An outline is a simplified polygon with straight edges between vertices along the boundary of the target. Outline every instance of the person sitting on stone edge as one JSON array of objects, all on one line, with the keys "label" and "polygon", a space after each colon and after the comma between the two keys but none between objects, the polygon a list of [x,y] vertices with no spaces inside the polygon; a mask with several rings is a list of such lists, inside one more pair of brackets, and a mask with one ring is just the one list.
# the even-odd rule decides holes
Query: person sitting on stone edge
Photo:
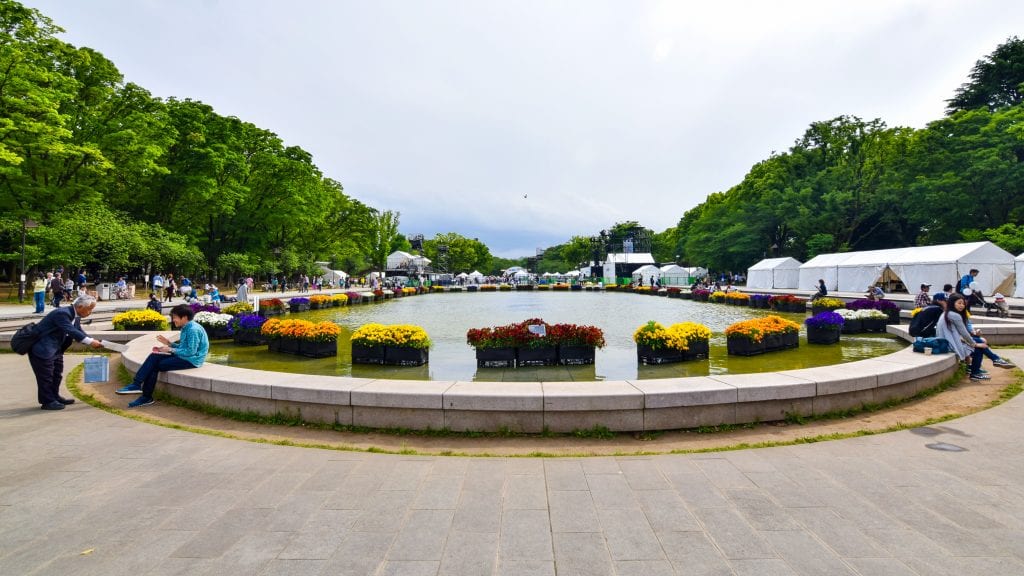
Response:
[{"label": "person sitting on stone edge", "polygon": [[163,345],[156,347],[136,373],[132,383],[116,390],[116,394],[141,394],[141,396],[127,405],[130,409],[154,404],[153,394],[159,373],[164,372],[202,367],[209,350],[209,341],[205,330],[193,320],[195,312],[186,304],[178,304],[170,311],[171,319],[175,326],[180,329],[180,339],[173,343],[162,335],[156,337]]}]

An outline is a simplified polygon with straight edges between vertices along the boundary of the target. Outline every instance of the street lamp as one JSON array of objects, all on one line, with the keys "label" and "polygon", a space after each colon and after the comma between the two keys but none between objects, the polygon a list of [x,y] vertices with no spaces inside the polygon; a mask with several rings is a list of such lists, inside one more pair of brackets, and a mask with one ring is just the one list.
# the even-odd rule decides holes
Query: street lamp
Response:
[{"label": "street lamp", "polygon": [[26,233],[27,229],[34,229],[40,225],[36,222],[27,218],[23,220],[23,227],[21,251],[21,262],[19,288],[19,303],[24,302],[26,283],[26,262]]}]

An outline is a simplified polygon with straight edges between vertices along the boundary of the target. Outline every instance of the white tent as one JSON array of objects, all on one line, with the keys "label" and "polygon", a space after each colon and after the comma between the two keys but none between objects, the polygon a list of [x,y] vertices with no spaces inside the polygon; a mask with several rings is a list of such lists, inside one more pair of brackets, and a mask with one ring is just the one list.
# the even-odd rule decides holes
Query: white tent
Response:
[{"label": "white tent", "polygon": [[641,267],[633,271],[632,278],[634,282],[642,281],[645,285],[650,285],[661,276],[661,270],[654,265],[648,264]]},{"label": "white tent", "polygon": [[[854,253],[832,253],[819,255],[800,266],[798,288],[802,290],[816,290],[820,279],[825,280],[827,289],[833,291],[838,290],[838,266],[847,260]],[[862,291],[866,290],[866,285],[857,290]]]},{"label": "white tent", "polygon": [[322,271],[322,276],[324,280],[336,283],[340,282],[349,277],[349,275],[343,271],[337,270],[331,270],[328,262],[316,262]]},{"label": "white tent", "polygon": [[801,264],[798,260],[790,257],[764,259],[749,268],[747,275],[747,287],[755,289],[794,289],[798,286],[800,274],[799,272]]},{"label": "white tent", "polygon": [[571,270],[564,275],[567,277],[579,277],[581,273],[577,270]]},{"label": "white tent", "polygon": [[476,270],[475,270],[468,275],[469,278],[477,279],[481,279],[485,276],[483,274]]},{"label": "white tent", "polygon": [[669,286],[681,286],[689,284],[689,279],[690,275],[687,269],[675,264],[669,264],[661,267],[660,270],[662,285]]},{"label": "white tent", "polygon": [[469,275],[467,273],[463,272],[455,276],[458,278],[459,278],[463,279],[468,278]]},{"label": "white tent", "polygon": [[[832,289],[849,292],[864,292],[869,285],[882,281],[901,282],[908,292],[916,294],[921,284],[930,284],[936,289],[947,283],[953,284],[972,268],[980,271],[976,279],[985,295],[999,292],[1008,293],[1013,283],[1015,271],[1013,255],[989,242],[966,243],[892,249],[818,256],[801,267],[800,288],[810,290],[815,288],[818,278],[826,278],[826,286]],[[834,272],[829,276],[826,268],[815,262],[823,256],[830,257],[822,260],[830,262]],[[830,284],[830,278],[835,278],[835,285]]]},{"label": "white tent", "polygon": [[414,257],[413,255],[403,251],[396,251],[387,256],[386,263],[386,269],[391,270],[396,270],[405,268]]},{"label": "white tent", "polygon": [[1015,266],[1016,286],[1012,297],[1024,297],[1024,253],[1023,253],[1015,258]]}]

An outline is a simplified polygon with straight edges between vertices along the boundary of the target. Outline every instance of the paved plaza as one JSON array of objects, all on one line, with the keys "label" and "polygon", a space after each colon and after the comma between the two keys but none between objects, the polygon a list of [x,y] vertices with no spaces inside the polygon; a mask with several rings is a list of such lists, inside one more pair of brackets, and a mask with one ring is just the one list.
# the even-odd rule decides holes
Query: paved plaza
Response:
[{"label": "paved plaza", "polygon": [[[539,459],[428,457],[345,452],[265,445],[195,434],[133,421],[78,403],[60,412],[39,411],[28,360],[12,353],[0,358],[0,575],[360,575],[704,575],[1022,575],[1024,567],[1024,397],[981,413],[923,429],[808,445],[692,455]],[[1006,350],[1005,356],[1024,366],[1024,350]],[[69,367],[82,357],[69,355]]]}]

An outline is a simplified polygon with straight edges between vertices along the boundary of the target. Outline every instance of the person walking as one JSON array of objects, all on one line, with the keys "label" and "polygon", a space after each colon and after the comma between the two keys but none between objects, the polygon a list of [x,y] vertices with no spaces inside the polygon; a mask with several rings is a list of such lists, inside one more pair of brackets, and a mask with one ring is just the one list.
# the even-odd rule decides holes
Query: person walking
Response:
[{"label": "person walking", "polygon": [[60,272],[57,272],[50,281],[50,285],[49,286],[52,298],[52,304],[55,308],[59,308],[64,295],[64,284]]},{"label": "person walking", "polygon": [[172,274],[168,274],[165,281],[165,288],[164,293],[166,302],[172,302],[173,297],[175,293],[177,287],[176,283]]},{"label": "person walking", "polygon": [[89,337],[81,328],[80,319],[87,318],[93,311],[97,301],[91,296],[81,296],[76,298],[70,307],[57,309],[47,314],[35,327],[39,337],[28,352],[29,361],[36,379],[37,389],[37,399],[43,410],[61,410],[67,405],[74,403],[74,399],[62,397],[59,390],[63,375],[64,354],[74,340],[96,349],[101,347],[100,342]]},{"label": "person walking", "polygon": [[33,284],[33,295],[35,307],[34,314],[42,314],[45,309],[45,296],[47,288],[47,282],[45,278],[42,274],[37,274]]},{"label": "person walking", "polygon": [[180,304],[171,309],[170,315],[175,327],[180,329],[179,341],[171,343],[164,335],[158,335],[157,340],[163,345],[155,347],[134,376],[132,383],[116,390],[119,395],[142,394],[138,398],[128,404],[128,408],[136,408],[150,405],[154,403],[153,395],[159,372],[174,371],[202,367],[209,350],[209,341],[205,330],[193,320],[195,313],[188,304]]},{"label": "person walking", "polygon": [[249,289],[247,282],[243,279],[238,285],[236,293],[236,298],[238,302],[243,303],[247,303],[249,299],[248,293]]}]

